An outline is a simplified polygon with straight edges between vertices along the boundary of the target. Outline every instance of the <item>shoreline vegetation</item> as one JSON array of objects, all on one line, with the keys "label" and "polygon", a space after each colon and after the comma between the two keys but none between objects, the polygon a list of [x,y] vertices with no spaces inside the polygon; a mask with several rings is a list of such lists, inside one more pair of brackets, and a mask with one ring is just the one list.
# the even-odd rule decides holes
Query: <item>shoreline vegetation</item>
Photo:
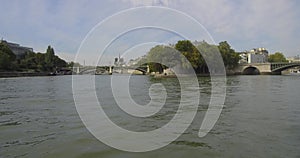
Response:
[{"label": "shoreline vegetation", "polygon": [[4,78],[17,77],[26,77],[41,76],[49,76],[50,74],[46,72],[0,72],[0,78]]},{"label": "shoreline vegetation", "polygon": [[49,45],[45,53],[38,52],[36,53],[29,50],[21,54],[16,55],[10,48],[7,42],[2,42],[1,40],[0,47],[0,78],[9,77],[17,77],[34,76],[38,76],[61,75],[69,75],[73,73],[67,68],[77,65],[73,62],[68,63],[64,60],[55,55],[54,49]]},{"label": "shoreline vegetation", "polygon": [[[170,77],[176,77],[174,73],[165,73],[164,71],[171,67],[176,68],[182,72],[186,72],[193,71],[198,76],[210,76],[210,71],[215,72],[214,74],[218,74],[218,71],[225,67],[225,72],[219,72],[219,74],[230,75],[241,75],[235,73],[233,70],[239,66],[240,57],[238,52],[231,48],[227,41],[221,41],[218,45],[210,44],[205,41],[196,41],[192,42],[188,40],[179,40],[176,44],[164,45],[157,45],[150,49],[146,55],[137,62],[137,65],[148,65],[150,72],[148,75],[159,78]],[[16,56],[5,42],[0,42],[0,78],[7,77],[41,76],[66,75],[71,75],[73,74],[72,70],[74,66],[78,67],[82,66],[78,63],[71,62],[69,63],[55,55],[54,49],[49,45],[45,53],[29,51],[25,52],[22,56]],[[269,62],[286,61],[284,55],[281,53],[277,53],[269,55]]]},{"label": "shoreline vegetation", "polygon": [[162,75],[166,69],[170,67],[174,67],[178,70],[184,72],[188,72],[193,71],[197,74],[209,74],[209,71],[212,71],[216,73],[225,73],[219,71],[225,68],[227,73],[234,70],[239,64],[240,57],[238,53],[233,50],[229,44],[225,41],[221,42],[217,45],[210,44],[205,41],[198,41],[192,42],[188,40],[179,40],[176,44],[168,46],[162,45],[158,45],[150,49],[145,59],[140,61],[141,65],[145,63],[149,65],[150,72],[157,72]]}]

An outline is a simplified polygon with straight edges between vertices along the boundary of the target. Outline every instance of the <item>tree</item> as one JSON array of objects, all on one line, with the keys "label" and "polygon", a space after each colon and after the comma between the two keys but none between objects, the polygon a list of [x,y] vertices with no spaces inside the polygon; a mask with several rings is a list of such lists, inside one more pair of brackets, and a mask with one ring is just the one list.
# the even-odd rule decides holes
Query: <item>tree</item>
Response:
[{"label": "tree", "polygon": [[[192,68],[194,69],[196,73],[207,73],[209,72],[208,68],[208,64],[205,62],[209,62],[209,69],[213,72],[222,72],[224,68],[222,65],[223,61],[227,70],[232,69],[238,66],[238,62],[240,58],[238,53],[236,53],[226,41],[218,43],[220,45],[216,45],[208,44],[206,41],[200,42],[199,41],[195,47],[189,40],[180,40],[175,45],[175,49],[181,53],[173,53],[177,52],[166,46],[156,46],[151,49],[147,56],[148,64],[151,58],[151,61],[159,61],[159,63],[166,63],[169,65],[176,65],[180,64],[182,69],[186,70]],[[160,72],[166,66],[156,63],[149,64],[151,71],[156,71]]]},{"label": "tree", "polygon": [[168,67],[173,67],[180,63],[181,58],[180,57],[180,53],[173,48],[172,48],[168,46],[159,45],[152,48],[151,49],[148,53],[147,56],[147,62],[149,65],[150,71],[153,72],[157,72],[162,73],[163,71],[163,69],[165,69]]},{"label": "tree", "polygon": [[181,52],[193,52],[195,49],[194,45],[188,40],[182,40],[178,41],[175,45],[175,49]]},{"label": "tree", "polygon": [[55,56],[54,49],[49,45],[45,54],[45,63],[48,71],[52,71],[54,70],[55,60]]},{"label": "tree", "polygon": [[227,42],[228,41],[222,41],[224,42],[220,42],[218,47],[223,59],[224,64],[226,69],[232,69],[236,67],[237,65],[238,67],[238,62],[240,59],[239,55],[235,52]]},{"label": "tree", "polygon": [[[181,52],[183,56],[188,60],[186,61],[182,60],[182,67],[185,68],[189,68],[188,64],[189,65],[191,65],[193,69],[198,69],[200,67],[205,66],[205,60],[204,62],[203,58],[197,48],[188,40],[181,40],[176,43],[175,48],[176,49]],[[185,63],[187,62],[191,63],[189,64]]]},{"label": "tree", "polygon": [[61,59],[57,56],[55,55],[54,59],[54,63],[55,67],[62,68],[62,67],[66,67],[67,66],[67,62]]},{"label": "tree", "polygon": [[73,67],[81,67],[82,65],[81,64],[77,62],[75,64],[72,60],[71,62],[67,63],[66,67],[72,68]]},{"label": "tree", "polygon": [[218,59],[219,55],[219,50],[217,45],[208,44],[206,41],[202,41],[197,44],[197,48],[200,52],[203,57],[201,63],[203,63],[199,70],[196,72],[201,73],[208,73],[208,67],[209,65],[209,70],[215,72],[220,68],[218,67],[221,63],[220,64],[220,59]]},{"label": "tree", "polygon": [[67,65],[66,61],[65,61],[54,54],[54,52],[53,48],[50,47],[52,46],[48,46],[47,51],[45,54],[42,53],[26,52],[24,58],[20,60],[20,65],[19,63],[20,68],[25,69],[26,71],[30,70],[39,71],[55,71],[56,68],[60,68],[68,66]]},{"label": "tree", "polygon": [[9,55],[0,50],[0,70],[8,70],[9,68],[9,66],[11,62],[9,58],[10,58]]},{"label": "tree", "polygon": [[30,69],[36,69],[37,67],[36,54],[33,52],[26,52],[24,57],[21,61],[20,59],[20,65],[19,63],[20,68],[27,69],[27,70]]},{"label": "tree", "polygon": [[38,54],[37,52],[35,56],[36,60],[37,66],[37,71],[46,71],[47,68],[45,62],[45,54],[38,52]]},{"label": "tree", "polygon": [[268,60],[270,62],[287,62],[286,58],[285,57],[282,53],[278,52],[277,52],[274,54],[269,55]]},{"label": "tree", "polygon": [[5,70],[9,70],[13,69],[14,65],[14,61],[16,60],[16,56],[10,49],[6,43],[1,42],[0,45],[0,69]]},{"label": "tree", "polygon": [[54,50],[50,45],[49,45],[45,54],[41,53],[37,53],[30,51],[25,52],[24,58],[16,60],[16,56],[11,50],[7,44],[6,42],[0,42],[0,70],[9,71],[13,70],[24,71],[53,71],[57,68],[66,67],[67,63],[62,59],[55,55]]}]

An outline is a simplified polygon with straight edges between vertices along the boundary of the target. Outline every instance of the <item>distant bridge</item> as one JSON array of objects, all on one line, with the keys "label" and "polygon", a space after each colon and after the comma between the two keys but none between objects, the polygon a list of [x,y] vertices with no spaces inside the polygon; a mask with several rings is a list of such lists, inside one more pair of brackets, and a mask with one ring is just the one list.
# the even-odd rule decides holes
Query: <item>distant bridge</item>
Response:
[{"label": "distant bridge", "polygon": [[300,66],[300,62],[293,62],[291,63],[271,63],[271,68],[272,72],[280,72],[285,70],[288,69],[295,67],[299,67]]},{"label": "distant bridge", "polygon": [[290,63],[284,62],[280,62],[282,63],[254,63],[240,64],[238,68],[235,71],[236,73],[241,74],[281,74],[282,71],[295,67],[299,67],[300,66],[300,62],[294,62]]},{"label": "distant bridge", "polygon": [[145,74],[149,73],[149,66],[147,65],[143,66],[106,66],[89,66],[77,67],[73,67],[73,73],[76,74],[109,74],[116,73],[133,74]]}]

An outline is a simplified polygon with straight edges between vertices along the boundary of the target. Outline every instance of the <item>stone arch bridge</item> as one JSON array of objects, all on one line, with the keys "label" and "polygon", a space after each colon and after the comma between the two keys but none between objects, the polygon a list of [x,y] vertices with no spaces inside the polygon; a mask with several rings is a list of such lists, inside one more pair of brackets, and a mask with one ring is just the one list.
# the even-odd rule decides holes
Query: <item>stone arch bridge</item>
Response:
[{"label": "stone arch bridge", "polygon": [[300,67],[300,62],[294,62],[290,63],[284,62],[280,62],[282,63],[256,63],[244,64],[240,64],[239,67],[234,71],[238,74],[273,74],[280,75],[282,71],[295,67]]},{"label": "stone arch bridge", "polygon": [[77,67],[73,67],[73,73],[76,74],[109,74],[116,73],[133,74],[131,73],[145,74],[149,73],[149,66],[145,65],[147,66],[137,66],[139,67],[131,66],[120,67],[114,66],[89,66]]}]

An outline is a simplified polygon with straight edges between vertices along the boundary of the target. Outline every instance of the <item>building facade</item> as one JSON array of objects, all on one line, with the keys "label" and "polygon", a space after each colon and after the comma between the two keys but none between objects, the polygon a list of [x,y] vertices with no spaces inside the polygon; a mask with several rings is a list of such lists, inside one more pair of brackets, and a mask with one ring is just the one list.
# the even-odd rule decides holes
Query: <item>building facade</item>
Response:
[{"label": "building facade", "polygon": [[268,61],[268,54],[269,54],[267,50],[264,48],[256,48],[258,49],[253,49],[249,51],[247,51],[240,53],[240,58],[241,58],[239,62],[240,64],[245,63],[267,63]]},{"label": "building facade", "polygon": [[291,57],[289,57],[285,58],[287,59],[289,63],[296,62],[300,62],[300,56],[298,55],[297,56]]},{"label": "building facade", "polygon": [[1,39],[0,43],[4,43],[8,45],[8,46],[15,55],[16,55],[16,59],[19,59],[24,58],[24,57],[27,51],[28,52],[33,52],[33,48],[32,48],[21,46],[19,44],[8,42],[4,40]]}]

